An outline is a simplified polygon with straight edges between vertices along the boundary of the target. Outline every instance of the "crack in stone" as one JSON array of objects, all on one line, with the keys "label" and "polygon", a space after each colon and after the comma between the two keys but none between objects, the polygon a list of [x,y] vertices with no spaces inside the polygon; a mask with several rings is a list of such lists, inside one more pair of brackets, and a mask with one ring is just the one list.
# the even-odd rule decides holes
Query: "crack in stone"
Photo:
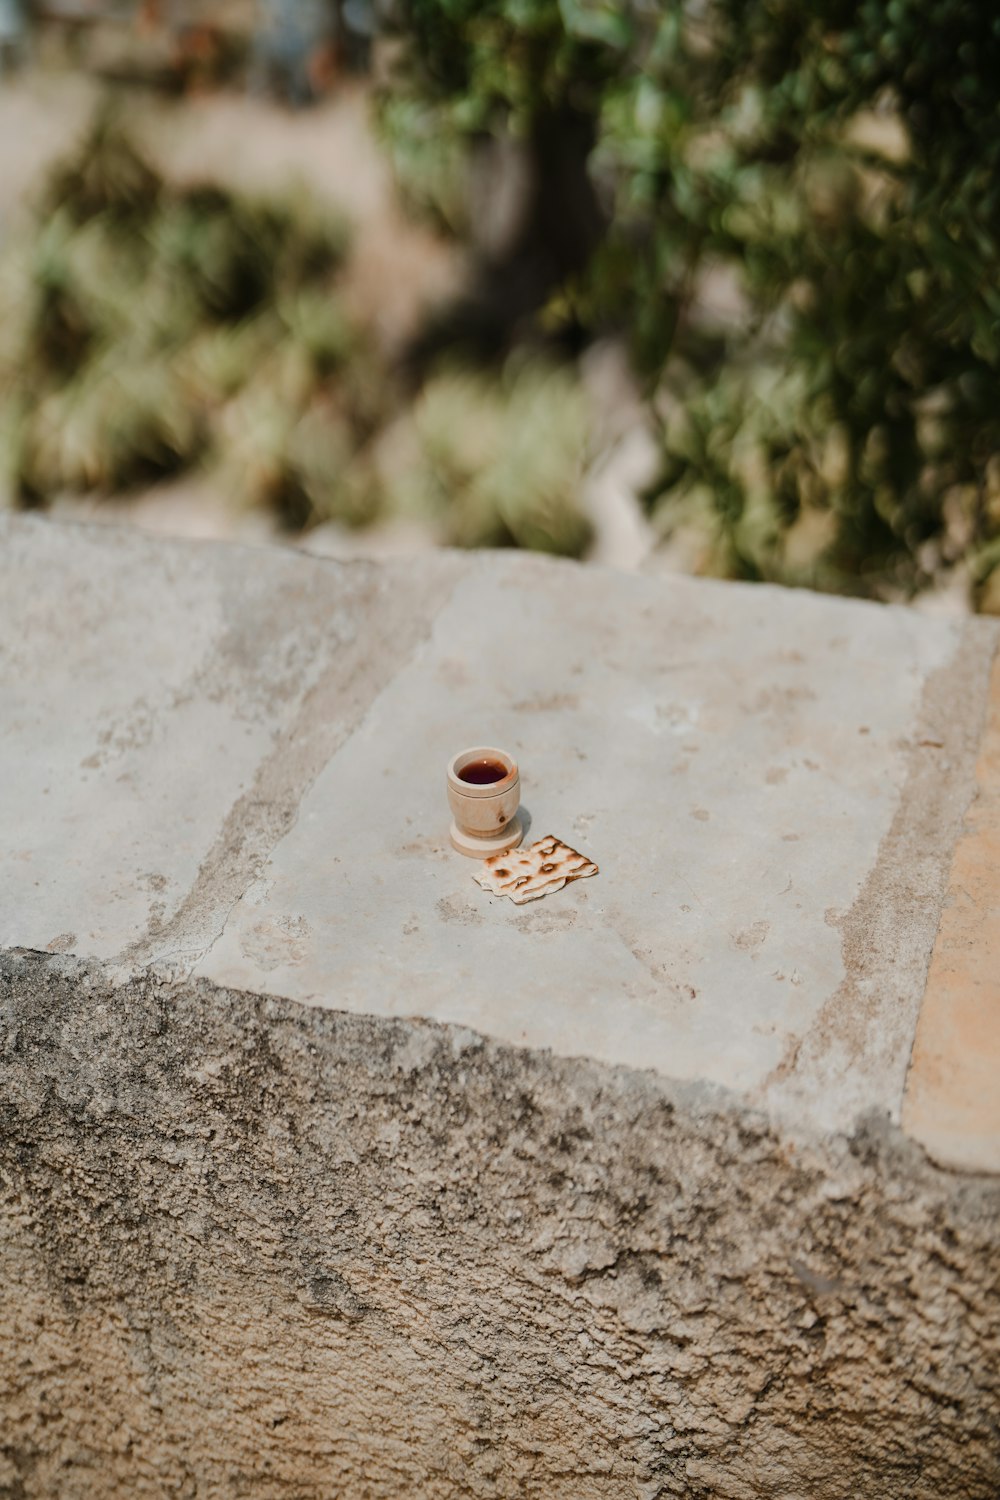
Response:
[{"label": "crack in stone", "polygon": [[[228,888],[235,891],[220,925],[200,943],[172,948],[169,952],[194,952],[196,957],[180,978],[188,978],[221,938],[234,911],[263,870],[270,855],[296,825],[302,800],[323,770],[373,710],[383,693],[426,645],[439,615],[448,605],[462,577],[455,563],[445,558],[445,567],[424,580],[418,592],[426,606],[422,619],[415,622],[413,590],[400,587],[398,578],[374,574],[368,596],[378,595],[371,613],[372,633],[355,653],[346,673],[342,653],[336,653],[319,680],[305,696],[295,716],[258,769],[252,787],[232,805],[212,848],[201,864],[194,883],[169,920],[125,948],[114,962],[154,965],[164,957],[163,941],[193,933],[205,926]],[[354,713],[345,713],[345,701],[356,698]],[[255,864],[248,878],[245,866],[249,854]]]}]

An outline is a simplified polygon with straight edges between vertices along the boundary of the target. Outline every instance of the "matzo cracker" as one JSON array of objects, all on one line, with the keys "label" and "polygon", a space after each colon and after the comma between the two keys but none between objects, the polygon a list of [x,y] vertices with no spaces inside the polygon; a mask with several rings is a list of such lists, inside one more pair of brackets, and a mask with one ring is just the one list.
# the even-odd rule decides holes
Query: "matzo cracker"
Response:
[{"label": "matzo cracker", "polygon": [[516,849],[492,856],[483,862],[482,871],[472,876],[482,888],[496,895],[506,895],[517,904],[523,904],[557,891],[570,881],[597,874],[598,866],[553,836],[547,836],[526,849]]}]

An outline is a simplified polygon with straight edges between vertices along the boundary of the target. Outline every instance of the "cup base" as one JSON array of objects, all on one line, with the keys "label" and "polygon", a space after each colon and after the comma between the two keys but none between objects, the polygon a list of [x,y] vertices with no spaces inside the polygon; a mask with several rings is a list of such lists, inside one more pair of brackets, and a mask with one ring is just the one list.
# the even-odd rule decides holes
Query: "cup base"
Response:
[{"label": "cup base", "polygon": [[519,817],[516,813],[501,833],[481,837],[466,833],[460,829],[453,819],[450,828],[450,837],[452,845],[459,853],[474,858],[485,859],[493,855],[506,852],[520,844],[523,837],[523,827]]}]

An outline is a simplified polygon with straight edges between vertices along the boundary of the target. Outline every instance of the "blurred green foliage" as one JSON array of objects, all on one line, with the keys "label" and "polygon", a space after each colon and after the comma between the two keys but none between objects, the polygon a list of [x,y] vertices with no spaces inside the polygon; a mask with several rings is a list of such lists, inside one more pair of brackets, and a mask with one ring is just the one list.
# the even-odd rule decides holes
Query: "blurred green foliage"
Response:
[{"label": "blurred green foliage", "polygon": [[472,0],[405,0],[409,98],[437,117],[443,139],[512,131],[528,139],[539,122],[566,111],[592,119],[596,136],[588,167],[607,214],[606,234],[588,266],[553,299],[590,329],[625,328],[663,429],[663,466],[647,502],[664,531],[695,519],[707,538],[706,567],[721,573],[889,596],[909,595],[962,559],[987,606],[1000,608],[1000,489],[1000,11],[972,0]]},{"label": "blurred green foliage", "polygon": [[406,485],[409,502],[420,514],[439,520],[442,541],[460,547],[518,547],[580,558],[591,540],[591,527],[576,505],[586,453],[588,414],[582,391],[569,370],[549,367],[537,359],[513,358],[498,378],[466,371],[445,372],[432,379],[421,393],[414,414],[420,452]]},{"label": "blurred green foliage", "polygon": [[449,235],[462,235],[469,229],[468,192],[468,162],[464,134],[431,102],[420,98],[408,91],[387,90],[380,96],[376,117],[380,142],[388,157],[401,198],[411,215],[428,222],[439,231]]},{"label": "blurred green foliage", "polygon": [[145,162],[109,112],[102,113],[74,156],[56,166],[43,188],[35,233],[5,257],[0,273],[0,439],[8,484],[23,505],[40,505],[61,492],[96,491],[111,495],[203,461],[218,465],[243,504],[271,504],[291,527],[333,517],[357,525],[369,519],[377,501],[362,454],[377,419],[370,353],[346,317],[335,286],[347,249],[346,229],[302,201],[258,202],[211,187],[172,188]]},{"label": "blurred green foliage", "polygon": [[[588,429],[583,393],[573,372],[522,358],[495,375],[437,374],[407,411],[400,382],[366,331],[349,318],[337,284],[347,250],[346,232],[301,198],[278,203],[249,200],[211,185],[178,189],[160,178],[109,113],[102,113],[75,155],[55,167],[43,186],[34,231],[0,263],[0,482],[24,506],[39,506],[66,492],[113,496],[204,463],[239,505],[266,507],[294,532],[327,520],[358,528],[392,511],[418,516],[430,535],[456,546],[516,546],[580,556],[590,540],[590,526],[576,505]],[[379,441],[396,420],[408,429],[406,470],[388,475],[379,457]]]}]

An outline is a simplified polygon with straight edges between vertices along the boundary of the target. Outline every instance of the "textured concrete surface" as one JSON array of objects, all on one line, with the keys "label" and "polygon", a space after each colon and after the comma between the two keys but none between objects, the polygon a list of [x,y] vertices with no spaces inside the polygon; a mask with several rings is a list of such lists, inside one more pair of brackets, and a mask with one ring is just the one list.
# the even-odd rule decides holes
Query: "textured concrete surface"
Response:
[{"label": "textured concrete surface", "polygon": [[[0,1496],[643,1496],[992,1498],[1000,1489],[999,1166],[991,1065],[975,1057],[995,1031],[995,727],[987,712],[997,627],[768,589],[628,577],[518,556],[430,556],[411,564],[342,564],[271,551],[165,543],[20,518],[0,522],[0,1185]],[[503,744],[518,755],[532,834],[556,833],[598,861],[601,875],[528,908],[489,898],[447,843],[444,762],[472,741]]]},{"label": "textured concrete surface", "polygon": [[102,970],[57,955],[0,959],[0,1001],[8,1039],[0,1065],[0,1177],[6,1199],[0,1253],[0,1494],[68,1500],[174,1496],[305,1500],[463,1497],[542,1500],[762,1500],[993,1500],[1000,1489],[997,1186],[939,1171],[881,1121],[842,1139],[793,1147],[761,1116],[738,1111],[726,1096],[642,1073],[495,1043],[456,1027],[348,1014],[194,984],[177,989],[145,977],[111,989]]}]

